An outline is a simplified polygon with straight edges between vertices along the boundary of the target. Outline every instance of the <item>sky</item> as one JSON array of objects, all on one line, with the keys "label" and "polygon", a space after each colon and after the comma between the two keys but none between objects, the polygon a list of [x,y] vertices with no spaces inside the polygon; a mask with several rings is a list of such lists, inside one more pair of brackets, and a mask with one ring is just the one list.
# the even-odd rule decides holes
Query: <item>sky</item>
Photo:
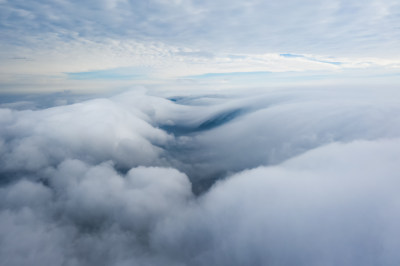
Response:
[{"label": "sky", "polygon": [[0,265],[5,266],[132,266],[205,266],[238,265],[309,266],[400,265],[400,193],[400,2],[396,0],[311,0],[307,1],[145,0],[87,0],[77,1],[55,0],[0,0]]},{"label": "sky", "polygon": [[253,82],[255,86],[283,86],[302,83],[320,85],[351,82],[359,85],[380,84],[399,84],[400,6],[397,0],[333,1],[318,0],[306,1],[286,0],[279,3],[272,1],[213,1],[153,0],[139,1],[117,0],[85,1],[15,1],[1,0],[0,5],[0,62],[0,78],[1,92],[12,93],[73,91],[83,93],[129,88],[142,85],[146,86],[171,84],[176,87],[194,83],[207,88],[210,83],[221,88],[244,87],[237,81]]}]

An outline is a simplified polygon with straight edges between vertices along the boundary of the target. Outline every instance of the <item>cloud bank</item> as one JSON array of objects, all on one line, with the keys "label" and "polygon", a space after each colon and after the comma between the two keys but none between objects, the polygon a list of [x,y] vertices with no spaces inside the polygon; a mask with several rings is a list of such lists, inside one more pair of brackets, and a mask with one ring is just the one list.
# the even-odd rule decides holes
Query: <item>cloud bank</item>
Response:
[{"label": "cloud bank", "polygon": [[392,90],[320,89],[298,90],[292,89],[261,92],[187,96],[170,92],[162,96],[143,92],[128,92],[111,97],[82,101],[78,103],[32,110],[0,109],[0,265],[255,265],[399,265],[400,259],[397,250],[400,238],[399,221],[400,197],[396,188],[400,185],[400,108],[398,92]]}]

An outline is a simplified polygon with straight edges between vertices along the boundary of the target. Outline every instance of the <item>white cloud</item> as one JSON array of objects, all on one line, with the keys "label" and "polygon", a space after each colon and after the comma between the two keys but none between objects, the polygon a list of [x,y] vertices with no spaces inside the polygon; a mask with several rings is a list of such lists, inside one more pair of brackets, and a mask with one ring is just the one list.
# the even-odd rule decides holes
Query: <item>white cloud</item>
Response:
[{"label": "white cloud", "polygon": [[69,266],[112,265],[399,265],[399,192],[400,149],[399,40],[398,30],[400,4],[395,0],[341,1],[314,0],[306,3],[294,0],[280,1],[209,1],[173,0],[127,1],[123,0],[83,1],[0,1],[0,30],[3,36],[0,46],[0,91],[4,93],[72,90],[80,92],[135,88],[131,91],[105,98],[73,95],[67,92],[51,95],[0,96],[0,265],[64,265]]},{"label": "white cloud", "polygon": [[76,158],[83,159],[89,162],[100,162],[112,159],[121,167],[131,167],[135,165],[149,165],[159,160],[163,149],[157,146],[166,144],[172,138],[164,132],[150,125],[146,120],[146,115],[133,107],[121,106],[114,102],[106,99],[99,99],[79,104],[56,107],[38,111],[12,111],[2,110],[4,114],[2,121],[2,139],[13,135],[13,141],[8,142],[1,153],[5,158],[1,163],[4,170],[12,171],[23,168],[29,171],[36,171],[48,165],[60,162],[66,158]]},{"label": "white cloud", "polygon": [[399,197],[395,188],[400,181],[396,173],[399,169],[398,163],[399,139],[385,141],[367,142],[361,141],[348,144],[333,144],[316,149],[276,167],[262,167],[237,174],[220,183],[200,200],[200,206],[189,209],[180,216],[171,218],[167,223],[163,223],[154,234],[154,240],[160,252],[175,255],[192,265],[264,265],[268,264],[293,265],[352,265],[356,264],[371,265],[395,265],[400,259],[393,247],[398,244],[399,231],[395,225],[399,222]]},{"label": "white cloud", "polygon": [[[396,265],[400,259],[397,251],[399,235],[399,197],[397,191],[399,166],[400,130],[398,92],[392,89],[297,89],[273,90],[261,93],[223,92],[217,94],[180,96],[179,91],[170,91],[171,100],[144,92],[128,92],[108,98],[90,100],[70,105],[23,111],[0,109],[0,178],[0,240],[6,245],[0,245],[0,261],[2,265],[54,264],[77,265],[263,265],[267,264],[295,265]],[[204,192],[196,197],[193,192]]]}]

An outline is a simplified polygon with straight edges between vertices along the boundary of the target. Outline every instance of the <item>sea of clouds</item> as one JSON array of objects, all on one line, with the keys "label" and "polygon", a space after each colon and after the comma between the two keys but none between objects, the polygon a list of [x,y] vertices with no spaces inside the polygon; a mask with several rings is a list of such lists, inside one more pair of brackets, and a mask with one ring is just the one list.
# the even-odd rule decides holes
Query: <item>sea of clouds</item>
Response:
[{"label": "sea of clouds", "polygon": [[400,219],[400,94],[394,89],[279,89],[252,93],[217,93],[192,96],[176,93],[158,94],[141,91],[131,91],[110,97],[98,98],[60,106],[36,108],[28,102],[2,104],[0,111],[0,265],[63,265],[67,266],[104,265],[400,265]]}]

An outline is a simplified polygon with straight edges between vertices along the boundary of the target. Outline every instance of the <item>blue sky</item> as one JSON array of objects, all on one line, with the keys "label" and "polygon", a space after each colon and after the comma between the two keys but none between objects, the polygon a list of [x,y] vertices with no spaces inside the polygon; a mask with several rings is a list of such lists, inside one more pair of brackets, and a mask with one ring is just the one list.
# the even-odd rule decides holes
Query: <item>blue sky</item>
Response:
[{"label": "blue sky", "polygon": [[[0,91],[7,92],[70,90],[82,91],[107,89],[111,87],[169,83],[195,76],[211,74],[264,72],[285,73],[301,72],[310,77],[310,71],[336,77],[345,72],[344,78],[356,70],[369,78],[378,78],[384,74],[392,76],[392,83],[399,83],[398,76],[400,65],[400,2],[393,0],[340,1],[314,0],[305,2],[296,0],[274,1],[220,1],[160,0],[138,1],[123,0],[81,1],[61,1],[40,0],[34,1],[0,0]],[[260,85],[268,84],[268,80],[258,79]],[[115,81],[111,84],[100,83],[106,79]]]}]

